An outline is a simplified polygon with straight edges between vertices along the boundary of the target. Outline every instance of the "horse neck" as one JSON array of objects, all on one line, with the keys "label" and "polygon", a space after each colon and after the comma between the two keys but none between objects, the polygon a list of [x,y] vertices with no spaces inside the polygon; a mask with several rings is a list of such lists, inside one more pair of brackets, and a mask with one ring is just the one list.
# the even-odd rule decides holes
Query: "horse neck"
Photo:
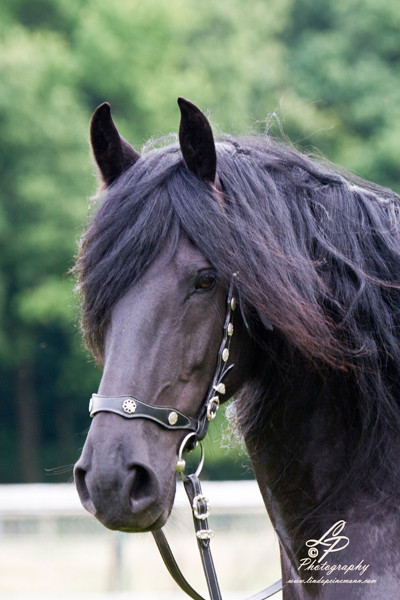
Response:
[{"label": "horse neck", "polygon": [[[279,398],[272,399],[274,384],[270,385],[264,399],[268,412],[262,433],[246,436],[246,442],[263,498],[280,541],[283,579],[299,578],[300,560],[308,557],[306,543],[309,539],[319,539],[338,521],[345,521],[344,532],[350,541],[346,549],[326,559],[330,563],[339,564],[370,565],[363,577],[376,577],[379,582],[379,593],[388,598],[397,598],[391,587],[396,579],[396,595],[400,576],[400,519],[398,511],[398,476],[394,472],[392,481],[386,481],[386,495],[377,492],[380,468],[373,464],[359,479],[361,485],[354,485],[354,477],[347,478],[347,471],[350,467],[347,453],[351,443],[352,428],[346,421],[350,416],[344,408],[346,400],[354,399],[355,390],[344,380],[323,378],[318,373],[292,373],[292,381],[280,382],[281,390]],[[284,598],[314,598],[318,585],[305,586],[293,585],[284,592]],[[320,588],[318,598],[337,598],[339,591],[336,585],[326,585]],[[358,585],[354,598],[369,598],[375,586],[366,584],[362,589],[362,596]],[[391,450],[398,456],[400,452],[400,439]],[[307,576],[314,575],[319,572],[307,572]],[[352,594],[341,597],[353,598]]]}]

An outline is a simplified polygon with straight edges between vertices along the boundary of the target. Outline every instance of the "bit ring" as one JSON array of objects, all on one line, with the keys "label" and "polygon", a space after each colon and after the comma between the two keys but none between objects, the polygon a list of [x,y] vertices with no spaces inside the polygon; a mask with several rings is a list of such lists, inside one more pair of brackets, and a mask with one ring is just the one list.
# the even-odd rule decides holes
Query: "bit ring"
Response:
[{"label": "bit ring", "polygon": [[[186,478],[184,473],[186,466],[186,462],[183,458],[183,454],[186,446],[188,442],[191,438],[196,436],[196,432],[191,432],[187,435],[186,435],[181,444],[179,449],[178,456],[176,471],[179,472],[183,480]],[[202,442],[197,440],[193,450],[200,444],[201,453],[200,460],[196,470],[194,474],[198,477],[203,469],[205,455],[204,454],[204,447]]]}]

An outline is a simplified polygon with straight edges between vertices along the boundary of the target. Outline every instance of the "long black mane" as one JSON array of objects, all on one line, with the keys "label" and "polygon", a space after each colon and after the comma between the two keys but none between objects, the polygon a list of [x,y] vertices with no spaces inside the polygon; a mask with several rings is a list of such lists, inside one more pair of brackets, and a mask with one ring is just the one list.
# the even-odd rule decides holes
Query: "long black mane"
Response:
[{"label": "long black mane", "polygon": [[[387,461],[389,444],[400,431],[399,395],[400,349],[398,330],[400,322],[400,246],[399,223],[400,197],[392,191],[352,177],[327,164],[312,159],[267,137],[235,139],[225,137],[217,143],[217,173],[223,188],[223,200],[187,169],[176,144],[147,152],[107,190],[83,237],[76,268],[83,300],[82,324],[86,342],[97,358],[101,360],[104,327],[116,302],[137,280],[166,244],[174,248],[182,231],[188,236],[214,266],[222,283],[227,286],[233,272],[239,272],[238,285],[245,312],[253,325],[254,335],[265,349],[268,345],[268,336],[262,328],[263,316],[272,323],[282,352],[326,377],[343,378],[348,382],[348,403],[356,407],[359,451],[353,453],[354,470],[366,468],[371,460],[391,468]],[[257,390],[251,389],[251,402],[242,410],[241,421],[248,433],[255,429],[272,388],[260,377]],[[272,361],[281,359],[271,344],[267,357]]]}]

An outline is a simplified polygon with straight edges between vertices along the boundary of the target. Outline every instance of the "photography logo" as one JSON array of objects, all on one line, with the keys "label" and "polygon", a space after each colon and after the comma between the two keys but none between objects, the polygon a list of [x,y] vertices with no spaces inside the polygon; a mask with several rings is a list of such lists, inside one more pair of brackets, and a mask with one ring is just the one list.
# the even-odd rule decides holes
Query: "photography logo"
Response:
[{"label": "photography logo", "polygon": [[329,530],[318,539],[310,539],[306,541],[306,546],[309,548],[308,553],[308,557],[315,559],[319,557],[317,562],[321,563],[327,555],[333,552],[339,552],[348,546],[350,541],[348,537],[344,535],[340,535],[345,527],[346,523],[344,520],[340,520],[333,525]]},{"label": "photography logo", "polygon": [[299,579],[290,579],[286,583],[307,584],[319,584],[323,586],[327,584],[363,584],[376,583],[376,579],[367,579],[363,577],[369,568],[370,564],[365,564],[363,559],[356,564],[347,562],[340,563],[340,552],[349,546],[350,542],[350,538],[343,534],[346,525],[346,521],[340,520],[333,524],[319,539],[310,538],[304,543],[307,550],[307,557],[301,559],[297,569],[299,575]]}]

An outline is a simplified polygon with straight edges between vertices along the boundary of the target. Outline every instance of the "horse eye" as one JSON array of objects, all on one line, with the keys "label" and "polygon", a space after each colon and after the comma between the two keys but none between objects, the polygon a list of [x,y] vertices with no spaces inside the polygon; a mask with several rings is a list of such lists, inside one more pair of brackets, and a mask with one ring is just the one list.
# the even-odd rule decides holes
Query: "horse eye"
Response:
[{"label": "horse eye", "polygon": [[198,277],[195,283],[195,289],[198,291],[207,291],[211,290],[215,286],[216,280],[216,278],[214,274],[210,273],[203,273],[198,276]]}]

